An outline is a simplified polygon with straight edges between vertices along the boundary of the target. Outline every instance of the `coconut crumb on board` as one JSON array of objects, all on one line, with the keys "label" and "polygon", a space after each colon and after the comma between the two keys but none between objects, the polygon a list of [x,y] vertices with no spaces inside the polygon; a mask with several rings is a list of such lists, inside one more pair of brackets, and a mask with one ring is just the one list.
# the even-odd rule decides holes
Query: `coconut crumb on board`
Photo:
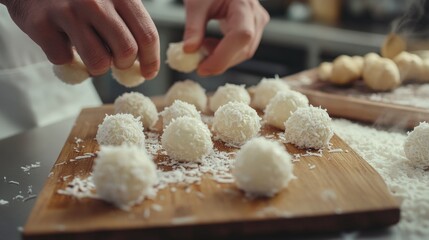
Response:
[{"label": "coconut crumb on board", "polygon": [[174,217],[171,221],[172,224],[175,225],[179,225],[191,223],[195,222],[197,220],[196,217],[192,216],[187,216],[185,217]]},{"label": "coconut crumb on board", "polygon": [[259,217],[275,217],[290,218],[294,215],[293,214],[287,211],[279,209],[275,207],[271,206],[269,206],[262,208],[262,209],[255,212],[255,215]]}]

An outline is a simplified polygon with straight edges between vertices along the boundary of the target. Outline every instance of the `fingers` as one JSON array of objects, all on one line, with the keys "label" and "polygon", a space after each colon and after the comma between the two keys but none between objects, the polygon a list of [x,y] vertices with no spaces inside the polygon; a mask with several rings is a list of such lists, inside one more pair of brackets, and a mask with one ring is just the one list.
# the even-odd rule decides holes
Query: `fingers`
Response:
[{"label": "fingers", "polygon": [[202,4],[198,2],[194,1],[185,1],[185,8],[187,13],[186,15],[186,19],[184,35],[184,51],[187,53],[191,53],[197,51],[201,47],[204,37],[206,28],[207,20],[207,9],[201,9]]}]

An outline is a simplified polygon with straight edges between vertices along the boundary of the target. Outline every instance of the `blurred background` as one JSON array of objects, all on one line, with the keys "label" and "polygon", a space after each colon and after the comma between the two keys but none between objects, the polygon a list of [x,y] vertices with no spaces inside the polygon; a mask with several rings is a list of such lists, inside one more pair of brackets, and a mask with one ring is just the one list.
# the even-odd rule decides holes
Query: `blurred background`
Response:
[{"label": "blurred background", "polygon": [[[238,84],[254,85],[263,77],[284,76],[315,67],[322,61],[330,61],[341,54],[354,55],[363,55],[369,52],[378,52],[385,37],[395,26],[394,20],[403,15],[411,1],[395,0],[259,0],[270,14],[271,20],[265,30],[261,45],[253,58],[231,69],[221,76],[206,78],[201,78],[194,74],[185,74],[172,71],[165,63],[165,55],[168,43],[181,41],[185,22],[185,13],[182,1],[178,0],[143,0],[144,5],[150,13],[158,29],[161,42],[161,70],[158,77],[151,81],[147,81],[139,87],[131,89],[124,88],[113,80],[110,73],[92,80],[104,103],[111,103],[118,96],[124,92],[131,91],[138,91],[148,96],[164,94],[172,83],[179,80],[190,79],[197,81],[208,91],[214,91],[219,86],[227,82]],[[209,22],[207,34],[211,36],[221,36],[216,22]]]}]

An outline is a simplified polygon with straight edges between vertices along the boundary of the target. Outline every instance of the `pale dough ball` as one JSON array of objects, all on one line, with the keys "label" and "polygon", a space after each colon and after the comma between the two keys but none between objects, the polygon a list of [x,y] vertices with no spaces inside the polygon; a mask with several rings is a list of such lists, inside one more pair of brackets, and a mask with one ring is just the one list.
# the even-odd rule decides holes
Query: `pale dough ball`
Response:
[{"label": "pale dough ball", "polygon": [[291,160],[291,155],[286,151],[284,146],[279,143],[260,137],[249,140],[239,151],[238,151],[233,170],[233,176],[238,187],[251,195],[272,197],[288,185],[289,181],[294,178],[293,171],[293,166]]},{"label": "pale dough ball", "polygon": [[359,73],[359,77],[361,77],[363,73],[364,63],[364,58],[361,56],[353,56],[352,59],[354,62],[357,68]]},{"label": "pale dough ball", "polygon": [[317,70],[318,78],[322,81],[330,81],[330,80],[332,73],[333,64],[329,62],[325,62],[321,63]]},{"label": "pale dough ball", "polygon": [[343,55],[336,58],[333,63],[332,72],[330,80],[331,83],[338,85],[346,85],[351,83],[360,78],[361,74],[361,69],[360,69],[358,64],[352,57],[344,55]]},{"label": "pale dough ball", "polygon": [[144,128],[150,129],[155,125],[158,120],[158,113],[155,104],[151,100],[151,99],[138,92],[131,92],[129,93],[125,93],[117,98],[114,103],[115,113],[127,113],[131,114],[135,117],[139,117],[143,124]]},{"label": "pale dough ball", "polygon": [[207,126],[201,120],[191,117],[185,116],[174,119],[164,130],[161,140],[162,146],[171,158],[178,161],[189,162],[198,162],[213,151],[213,143],[211,139],[211,133]]},{"label": "pale dough ball", "polygon": [[365,67],[363,75],[363,79],[365,83],[370,89],[378,91],[388,91],[394,89],[400,85],[401,81],[399,72],[398,68],[392,60],[385,58],[379,58],[371,61],[369,65]]},{"label": "pale dough ball", "polygon": [[383,57],[392,59],[402,52],[406,50],[407,46],[407,45],[404,39],[400,36],[396,34],[392,33],[390,33],[386,38],[383,43],[381,50],[381,54]]},{"label": "pale dough ball", "polygon": [[149,194],[153,193],[153,186],[158,182],[157,178],[156,167],[150,156],[146,152],[144,148],[136,146],[120,145],[122,146],[101,146],[100,150],[95,161],[93,169],[93,180],[96,190],[97,195],[104,200],[112,203],[124,210],[129,210],[132,206],[141,202]]},{"label": "pale dough ball", "polygon": [[197,69],[200,62],[204,59],[205,55],[202,49],[199,50],[193,53],[185,53],[183,49],[183,42],[178,42],[176,43],[170,43],[167,52],[167,63],[171,68],[180,72],[189,73]]},{"label": "pale dough ball", "polygon": [[119,69],[114,66],[112,66],[112,75],[115,80],[119,83],[124,86],[129,88],[138,86],[138,85],[142,84],[145,80],[145,78],[141,75],[140,64],[138,61],[135,61],[133,65],[130,68],[126,69]]},{"label": "pale dough ball", "polygon": [[215,113],[213,121],[212,129],[222,141],[232,144],[240,145],[244,143],[257,135],[261,127],[260,118],[255,110],[246,104],[239,102],[230,102],[220,107]]},{"label": "pale dough ball", "polygon": [[322,109],[311,106],[304,108],[300,108],[295,111],[285,123],[285,138],[287,143],[291,143],[300,148],[305,148],[320,149],[328,146],[329,142],[333,135],[331,119],[326,111],[327,110]]},{"label": "pale dough ball", "polygon": [[90,78],[90,74],[87,69],[86,65],[85,65],[77,52],[73,48],[73,58],[71,62],[63,65],[54,65],[53,68],[54,73],[59,79],[68,84],[72,84],[72,85],[81,83],[82,82],[89,78]]},{"label": "pale dough ball", "polygon": [[169,125],[169,124],[172,120],[177,118],[186,116],[201,120],[201,117],[200,112],[198,112],[195,106],[195,105],[184,102],[180,100],[175,100],[171,106],[165,108],[160,114],[162,116],[163,120],[163,126],[164,128]]},{"label": "pale dough ball", "polygon": [[418,78],[419,81],[422,82],[429,83],[429,59],[424,59],[426,60],[423,60],[421,68],[420,75]]},{"label": "pale dough ball", "polygon": [[172,85],[166,94],[165,101],[165,106],[170,106],[175,100],[179,100],[195,105],[198,110],[203,111],[205,110],[207,103],[207,97],[205,93],[205,89],[202,88],[201,85],[191,80],[187,80],[183,81],[179,81]]},{"label": "pale dough ball", "polygon": [[145,140],[145,136],[143,132],[143,127],[139,117],[135,118],[130,114],[116,114],[114,115],[106,115],[102,123],[98,126],[98,130],[96,136],[97,142],[101,145],[121,145],[125,143],[132,145],[144,146]]},{"label": "pale dough ball", "polygon": [[263,110],[271,99],[273,97],[279,92],[289,91],[290,89],[288,85],[282,80],[276,77],[277,78],[273,78],[267,79],[265,78],[261,80],[257,86],[255,87],[254,92],[253,100],[252,104],[255,108]]},{"label": "pale dough ball", "polygon": [[413,166],[424,169],[429,167],[429,124],[425,122],[421,122],[417,127],[415,127],[413,131],[409,133],[405,141],[404,146],[405,155]]},{"label": "pale dough ball", "polygon": [[308,107],[309,102],[306,96],[298,92],[292,90],[287,92],[281,92],[277,93],[275,97],[273,97],[265,109],[265,113],[264,117],[268,124],[269,124],[283,130],[285,129],[284,123],[291,115],[296,110],[301,107]]},{"label": "pale dough ball", "polygon": [[417,55],[407,52],[401,52],[400,54],[396,56],[393,60],[394,62],[397,66],[399,70],[401,81],[410,80],[418,80],[418,79],[421,75],[420,71],[421,71],[423,64],[423,60]]},{"label": "pale dough ball", "polygon": [[244,85],[240,85],[228,84],[228,83],[223,86],[219,87],[214,94],[210,99],[209,106],[211,111],[215,112],[219,107],[229,102],[235,101],[238,102],[242,102],[248,105],[250,104],[251,99],[249,94],[245,88]]}]

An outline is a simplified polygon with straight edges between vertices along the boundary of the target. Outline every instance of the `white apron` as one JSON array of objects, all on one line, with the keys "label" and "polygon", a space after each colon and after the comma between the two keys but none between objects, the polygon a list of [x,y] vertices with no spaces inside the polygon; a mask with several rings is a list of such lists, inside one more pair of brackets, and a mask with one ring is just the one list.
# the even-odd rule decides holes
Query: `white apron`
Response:
[{"label": "white apron", "polygon": [[24,130],[53,123],[77,115],[83,107],[97,106],[101,104],[100,98],[90,80],[81,84],[72,86],[64,83],[55,77],[52,70],[52,65],[47,59],[40,47],[36,44],[14,24],[9,15],[6,8],[0,4],[0,139],[9,136],[16,134]]}]

